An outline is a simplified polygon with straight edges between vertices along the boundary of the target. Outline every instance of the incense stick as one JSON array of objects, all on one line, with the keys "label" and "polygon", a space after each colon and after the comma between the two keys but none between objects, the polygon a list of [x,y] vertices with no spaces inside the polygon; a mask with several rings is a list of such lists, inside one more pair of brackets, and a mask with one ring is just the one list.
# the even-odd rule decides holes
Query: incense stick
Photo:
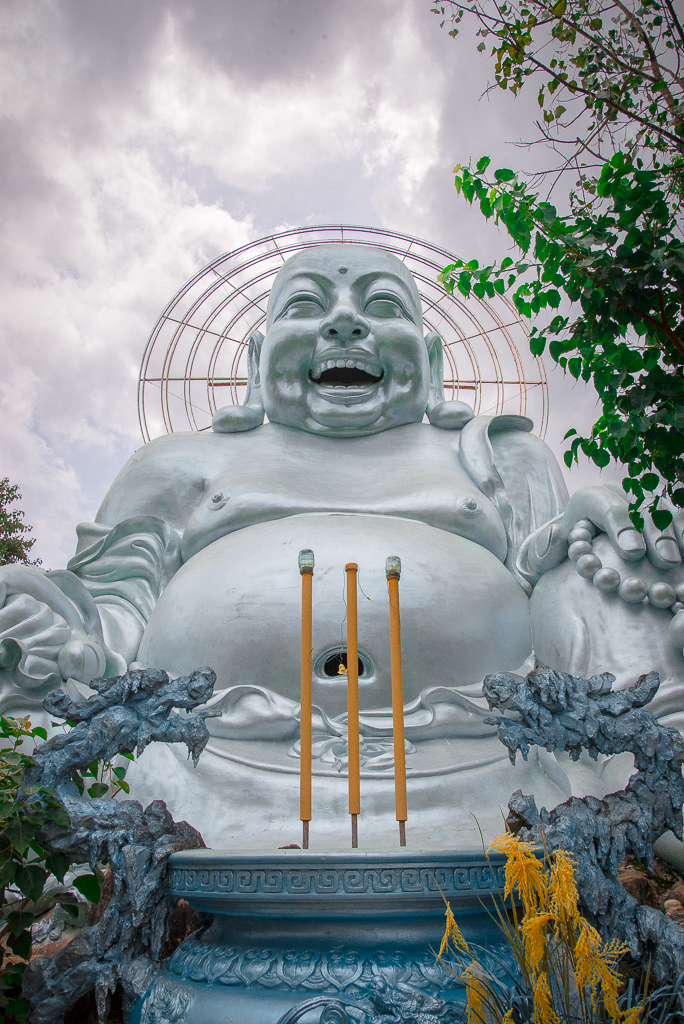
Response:
[{"label": "incense stick", "polygon": [[347,678],[348,700],[348,768],[349,790],[349,812],[351,816],[352,836],[352,848],[358,848],[357,816],[360,812],[360,771],[359,726],[358,671],[357,583],[357,575],[358,567],[356,563],[348,563],[345,568],[347,580]]},{"label": "incense stick", "polygon": [[311,818],[312,796],[312,585],[314,565],[314,556],[312,550],[304,549],[299,552],[299,566],[302,582],[301,674],[300,699],[300,818],[302,822],[302,849],[309,849],[309,825]]},{"label": "incense stick", "polygon": [[401,633],[399,599],[399,580],[401,573],[401,562],[399,557],[391,556],[386,559],[386,574],[388,583],[391,657],[391,671],[394,749],[395,779],[395,796],[396,818],[399,824],[400,846],[406,846],[405,827],[407,816],[407,803],[406,778],[402,668],[401,649]]}]

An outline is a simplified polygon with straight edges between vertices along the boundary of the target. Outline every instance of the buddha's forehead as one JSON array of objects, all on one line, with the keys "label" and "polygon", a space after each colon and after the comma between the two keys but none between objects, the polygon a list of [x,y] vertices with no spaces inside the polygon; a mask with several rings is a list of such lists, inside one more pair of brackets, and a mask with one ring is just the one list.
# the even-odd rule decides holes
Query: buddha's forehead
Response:
[{"label": "buddha's forehead", "polygon": [[387,279],[388,283],[395,283],[407,302],[419,325],[422,321],[422,308],[418,289],[412,274],[401,260],[387,251],[371,246],[343,244],[329,244],[310,247],[292,256],[282,267],[275,278],[269,298],[268,313],[269,324],[277,314],[280,305],[290,291],[308,278],[324,287],[334,287],[343,284],[353,288],[365,288],[377,279]]}]

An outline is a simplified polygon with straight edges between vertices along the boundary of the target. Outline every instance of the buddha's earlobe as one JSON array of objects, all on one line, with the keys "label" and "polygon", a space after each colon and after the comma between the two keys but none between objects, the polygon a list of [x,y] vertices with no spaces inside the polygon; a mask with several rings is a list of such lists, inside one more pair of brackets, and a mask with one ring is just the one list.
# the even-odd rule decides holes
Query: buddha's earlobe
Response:
[{"label": "buddha's earlobe", "polygon": [[473,409],[465,403],[458,401],[445,401],[444,392],[443,350],[441,337],[434,332],[429,332],[425,337],[430,366],[430,385],[426,410],[429,421],[433,426],[443,429],[460,429],[475,416]]},{"label": "buddha's earlobe", "polygon": [[242,405],[228,405],[218,410],[212,420],[212,431],[220,433],[240,432],[253,429],[263,423],[264,415],[264,407],[261,393],[260,362],[261,347],[265,336],[255,329],[250,336],[248,350],[248,362],[247,385],[245,400]]}]

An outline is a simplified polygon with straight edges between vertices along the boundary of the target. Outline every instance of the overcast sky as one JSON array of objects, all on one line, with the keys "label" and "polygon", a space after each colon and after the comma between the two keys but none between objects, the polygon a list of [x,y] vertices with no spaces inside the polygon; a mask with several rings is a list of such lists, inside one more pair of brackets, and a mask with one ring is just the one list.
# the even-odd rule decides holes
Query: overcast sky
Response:
[{"label": "overcast sky", "polygon": [[[75,547],[75,523],[91,519],[116,471],[141,443],[136,406],[136,382],[145,340],[166,302],[193,273],[223,252],[279,229],[306,224],[345,222],[383,227],[416,235],[467,257],[494,258],[506,255],[506,237],[466,206],[453,189],[452,165],[486,153],[505,166],[529,167],[530,157],[510,144],[528,136],[536,102],[533,92],[517,100],[501,93],[480,100],[491,66],[466,36],[453,41],[423,0],[7,0],[0,11],[2,104],[0,204],[4,223],[0,250],[2,351],[1,473],[20,485],[26,516],[39,540],[34,550],[49,568],[63,566]],[[592,423],[595,394],[551,372],[551,426],[547,439],[561,457],[564,430]],[[585,466],[570,477],[571,489],[597,476]]]}]

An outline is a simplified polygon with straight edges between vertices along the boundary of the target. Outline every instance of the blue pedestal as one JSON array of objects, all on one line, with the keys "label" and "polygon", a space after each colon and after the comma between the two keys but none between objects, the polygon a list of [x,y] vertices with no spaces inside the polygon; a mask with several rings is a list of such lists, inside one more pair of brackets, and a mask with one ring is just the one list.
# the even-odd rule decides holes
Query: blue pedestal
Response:
[{"label": "blue pedestal", "polygon": [[453,1019],[457,1004],[465,1000],[463,985],[435,957],[444,929],[447,898],[467,941],[503,953],[500,935],[490,916],[493,895],[503,890],[503,857],[459,852],[336,853],[326,854],[295,850],[236,855],[207,849],[175,853],[171,859],[170,892],[215,917],[208,929],[184,941],[145,995],[139,1017],[141,1024],[163,1021],[174,1024],[290,1024],[295,1022],[333,1024],[367,1020],[395,1005],[431,1021]]}]

